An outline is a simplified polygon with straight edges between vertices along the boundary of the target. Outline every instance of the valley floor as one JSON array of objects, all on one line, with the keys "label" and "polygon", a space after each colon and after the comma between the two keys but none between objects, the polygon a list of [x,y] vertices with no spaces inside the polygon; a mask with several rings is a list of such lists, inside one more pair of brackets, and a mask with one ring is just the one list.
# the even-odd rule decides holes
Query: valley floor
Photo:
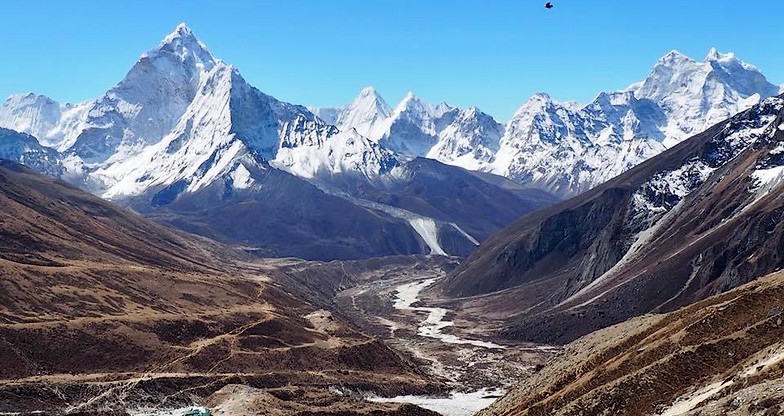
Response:
[{"label": "valley floor", "polygon": [[422,396],[403,396],[392,398],[370,398],[374,401],[395,401],[412,403],[448,416],[460,416],[471,415],[488,406],[504,393],[507,388],[523,378],[531,375],[536,366],[544,363],[549,355],[556,351],[555,347],[516,343],[497,339],[496,333],[500,322],[455,322],[456,314],[447,307],[421,298],[421,292],[446,274],[438,269],[419,273],[368,282],[340,292],[335,299],[339,307],[353,322],[410,358],[431,377],[442,381],[453,390],[448,397]]},{"label": "valley floor", "polygon": [[[316,409],[333,414],[362,414],[380,410],[384,415],[471,416],[499,398],[513,383],[531,375],[555,350],[549,347],[503,341],[496,336],[501,321],[470,321],[459,318],[449,306],[427,298],[423,291],[445,276],[448,260],[440,256],[415,259],[379,259],[366,263],[337,262],[323,263],[284,259],[253,262],[237,279],[226,282],[211,277],[204,281],[224,287],[238,287],[235,295],[212,299],[211,304],[159,313],[148,312],[99,318],[88,317],[59,321],[0,324],[8,342],[28,333],[47,339],[73,333],[73,345],[85,353],[67,352],[78,361],[69,371],[28,371],[26,375],[0,377],[0,411],[35,411],[46,408],[85,410],[116,408],[118,404],[132,415],[182,415],[190,405],[208,405],[215,415],[245,414],[306,414]],[[281,290],[288,278],[297,280],[303,297],[311,297],[333,311],[317,310],[295,303],[275,305],[250,297],[241,300],[247,282],[263,287],[264,298],[283,303],[289,295]],[[88,367],[90,351],[107,348],[115,345],[111,359],[143,347],[156,352],[146,363],[125,368],[117,364]],[[40,354],[58,363],[57,354],[42,350]],[[258,343],[262,332],[267,343],[275,341],[277,346]],[[175,333],[184,338],[163,343]],[[362,332],[352,331],[338,322],[345,322]],[[300,318],[310,323],[303,329]],[[204,290],[194,286],[187,292]],[[204,334],[192,332],[201,327]]]}]

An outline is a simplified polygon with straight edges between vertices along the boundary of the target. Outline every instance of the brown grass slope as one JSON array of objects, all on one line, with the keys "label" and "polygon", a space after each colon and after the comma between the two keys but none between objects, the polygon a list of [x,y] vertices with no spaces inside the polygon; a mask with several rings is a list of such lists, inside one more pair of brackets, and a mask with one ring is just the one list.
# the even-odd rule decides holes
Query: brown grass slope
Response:
[{"label": "brown grass slope", "polygon": [[[727,292],[664,315],[648,315],[592,333],[570,344],[535,375],[522,383],[484,412],[482,416],[521,415],[647,415],[660,414],[678,400],[693,399],[691,405],[680,408],[692,415],[780,415],[784,409],[784,273],[778,272]],[[713,383],[716,388],[701,397],[696,397]]]},{"label": "brown grass slope", "polygon": [[388,394],[424,392],[436,389],[397,354],[376,340],[354,329],[338,316],[304,299],[307,291],[273,265],[248,261],[216,244],[167,229],[74,188],[13,163],[0,161],[0,372],[0,412],[108,408],[129,405],[187,405],[229,384],[242,384],[262,388],[279,388],[290,385],[321,389],[336,385]]}]

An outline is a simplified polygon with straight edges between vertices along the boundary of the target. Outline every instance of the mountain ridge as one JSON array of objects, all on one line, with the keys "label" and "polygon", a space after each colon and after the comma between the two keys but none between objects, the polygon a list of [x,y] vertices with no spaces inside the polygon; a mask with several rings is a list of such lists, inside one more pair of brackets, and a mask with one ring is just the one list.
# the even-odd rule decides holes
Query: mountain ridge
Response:
[{"label": "mountain ridge", "polygon": [[511,389],[508,394],[478,414],[482,416],[601,414],[611,407],[615,413],[628,415],[643,415],[656,414],[720,415],[781,414],[784,395],[779,387],[783,371],[784,346],[781,342],[783,329],[780,300],[784,294],[784,274],[778,271],[723,294],[719,294],[667,314],[650,314],[594,332],[571,343],[533,376]]},{"label": "mountain ridge", "polygon": [[[563,197],[579,194],[621,173],[682,140],[780,91],[781,87],[770,84],[757,68],[740,60],[732,53],[720,53],[713,47],[702,62],[674,50],[659,58],[647,78],[622,91],[600,93],[592,102],[582,106],[557,102],[545,94],[536,94],[524,104],[507,123],[500,123],[477,108],[458,109],[446,104],[431,105],[410,92],[394,108],[389,106],[374,87],[366,87],[347,106],[330,108],[303,107],[299,112],[312,114],[343,132],[352,130],[403,158],[426,157],[471,170],[484,171],[507,177],[525,186],[541,189]],[[181,24],[154,49],[144,53],[122,82],[99,100],[75,105],[61,105],[43,96],[12,96],[0,110],[0,126],[32,134],[70,158],[65,165],[71,176],[89,175],[93,169],[106,170],[106,163],[93,166],[102,160],[113,162],[138,155],[140,147],[160,139],[176,122],[193,93],[171,94],[165,82],[153,81],[164,93],[146,105],[141,105],[133,96],[133,82],[142,73],[183,65],[184,78],[180,84],[192,86],[215,65],[222,65],[185,24]],[[290,156],[279,166],[300,176],[314,177],[313,154],[297,158]],[[160,125],[141,129],[135,126],[133,111],[152,108],[169,109],[156,116]],[[531,106],[537,100],[552,103],[542,107]],[[96,187],[96,182],[91,178],[85,182]],[[273,145],[266,157],[276,153]]]}]

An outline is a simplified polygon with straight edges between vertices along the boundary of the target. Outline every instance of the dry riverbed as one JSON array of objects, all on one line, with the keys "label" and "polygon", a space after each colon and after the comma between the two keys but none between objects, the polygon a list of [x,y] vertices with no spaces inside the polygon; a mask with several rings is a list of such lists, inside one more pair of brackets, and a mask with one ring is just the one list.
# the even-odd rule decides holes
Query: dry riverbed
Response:
[{"label": "dry riverbed", "polygon": [[434,271],[415,275],[365,283],[339,293],[336,301],[352,320],[413,360],[432,377],[443,381],[453,390],[447,397],[403,396],[392,398],[370,398],[375,401],[396,401],[412,403],[448,416],[469,416],[488,406],[504,393],[505,389],[533,373],[535,367],[544,362],[554,349],[544,346],[515,343],[496,339],[497,322],[477,322],[455,324],[455,312],[442,305],[427,305],[421,298],[421,292],[444,276],[443,272]]}]

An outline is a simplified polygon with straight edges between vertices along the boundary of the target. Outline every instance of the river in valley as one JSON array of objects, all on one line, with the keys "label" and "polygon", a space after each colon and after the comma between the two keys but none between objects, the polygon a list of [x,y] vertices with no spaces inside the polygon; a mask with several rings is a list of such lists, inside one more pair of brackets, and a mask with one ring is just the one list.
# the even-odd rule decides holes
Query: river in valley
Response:
[{"label": "river in valley", "polygon": [[[453,334],[443,333],[444,329],[453,326],[455,322],[445,319],[450,310],[444,308],[436,307],[413,306],[419,302],[420,292],[435,283],[439,278],[430,278],[404,284],[396,287],[392,305],[396,310],[403,311],[423,312],[427,314],[425,319],[420,322],[417,328],[417,334],[422,337],[432,338],[446,344],[463,345],[481,348],[500,350],[507,349],[503,346],[492,342],[464,338]],[[504,390],[499,388],[483,388],[475,391],[453,391],[446,397],[414,396],[400,396],[392,398],[372,397],[368,400],[382,402],[404,402],[414,404],[427,409],[435,411],[445,416],[470,416],[487,407],[504,394]]]}]

